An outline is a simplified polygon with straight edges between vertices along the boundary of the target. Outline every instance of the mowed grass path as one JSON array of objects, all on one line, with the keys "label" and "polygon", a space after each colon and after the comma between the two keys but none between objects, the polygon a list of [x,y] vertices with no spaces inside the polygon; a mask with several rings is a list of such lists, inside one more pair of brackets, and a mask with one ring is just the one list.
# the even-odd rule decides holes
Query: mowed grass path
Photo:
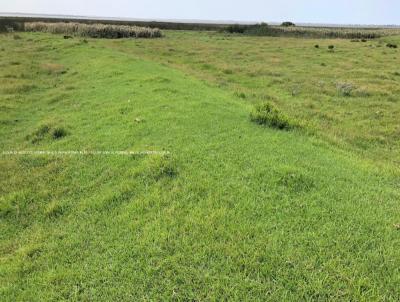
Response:
[{"label": "mowed grass path", "polygon": [[84,43],[77,39],[64,41],[62,37],[42,34],[21,34],[22,39],[15,40],[10,36],[1,36],[0,59],[0,144],[1,150],[165,150],[172,153],[168,156],[20,156],[0,155],[0,295],[4,301],[45,301],[74,300],[78,301],[187,300],[285,301],[322,300],[400,300],[400,231],[394,226],[400,222],[399,177],[392,169],[377,168],[350,152],[340,150],[301,131],[277,131],[257,126],[249,121],[250,105],[240,98],[171,68],[105,47],[99,42]]}]

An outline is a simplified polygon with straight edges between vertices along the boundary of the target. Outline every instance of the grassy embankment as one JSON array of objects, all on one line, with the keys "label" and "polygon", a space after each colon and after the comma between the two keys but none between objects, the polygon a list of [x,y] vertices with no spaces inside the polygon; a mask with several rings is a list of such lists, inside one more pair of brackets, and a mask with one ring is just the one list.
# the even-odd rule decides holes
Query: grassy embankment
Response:
[{"label": "grassy embankment", "polygon": [[[84,43],[78,39],[64,40],[60,36],[34,33],[20,34],[20,39],[0,35],[0,106],[0,150],[168,150],[170,156],[0,156],[0,253],[0,294],[6,301],[25,300],[222,300],[390,300],[399,300],[400,263],[399,236],[399,175],[393,167],[375,165],[355,153],[360,147],[372,158],[379,155],[395,163],[396,142],[390,134],[394,133],[399,78],[393,64],[399,53],[382,47],[336,41],[337,50],[332,53],[324,48],[329,41],[227,37],[223,35],[169,32],[164,40],[92,41]],[[286,132],[262,127],[250,121],[251,102],[271,100],[293,118],[310,121],[311,126]],[[354,87],[349,96],[339,95],[337,81],[353,83]],[[376,143],[364,142],[381,135],[389,150]],[[331,140],[345,143],[332,146]],[[322,49],[313,48],[318,42]]]}]

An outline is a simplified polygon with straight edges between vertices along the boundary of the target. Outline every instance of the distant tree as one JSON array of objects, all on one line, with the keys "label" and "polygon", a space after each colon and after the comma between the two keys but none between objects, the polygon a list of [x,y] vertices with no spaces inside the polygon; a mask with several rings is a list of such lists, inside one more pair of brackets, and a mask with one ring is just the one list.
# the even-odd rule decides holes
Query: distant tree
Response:
[{"label": "distant tree", "polygon": [[290,27],[297,26],[292,22],[291,22],[288,21],[284,22],[280,25],[286,27]]}]

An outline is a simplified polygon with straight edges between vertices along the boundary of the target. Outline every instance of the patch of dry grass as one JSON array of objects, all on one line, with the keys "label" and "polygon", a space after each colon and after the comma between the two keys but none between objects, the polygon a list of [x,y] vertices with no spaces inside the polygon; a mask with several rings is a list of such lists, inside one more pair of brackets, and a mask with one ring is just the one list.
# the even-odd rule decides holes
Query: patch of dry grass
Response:
[{"label": "patch of dry grass", "polygon": [[64,65],[53,63],[45,63],[41,64],[41,69],[45,72],[49,74],[53,74],[58,75],[66,73],[67,70],[66,69]]}]

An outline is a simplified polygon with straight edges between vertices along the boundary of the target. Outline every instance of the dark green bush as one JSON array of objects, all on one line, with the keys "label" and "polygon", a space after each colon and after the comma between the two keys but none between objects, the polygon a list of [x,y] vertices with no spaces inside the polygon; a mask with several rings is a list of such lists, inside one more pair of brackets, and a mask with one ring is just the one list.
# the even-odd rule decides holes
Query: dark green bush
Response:
[{"label": "dark green bush", "polygon": [[388,43],[386,46],[389,48],[397,48],[397,45],[396,44]]},{"label": "dark green bush", "polygon": [[6,19],[1,19],[0,17],[0,32],[8,32],[21,31],[24,29],[24,25],[22,22],[18,22]]},{"label": "dark green bush", "polygon": [[284,21],[281,25],[281,26],[286,27],[292,27],[296,26],[293,22],[287,21],[285,23]]},{"label": "dark green bush", "polygon": [[236,96],[242,99],[246,99],[246,94],[243,92],[236,92],[235,95]]},{"label": "dark green bush", "polygon": [[264,125],[273,128],[284,130],[288,130],[294,127],[293,126],[288,117],[282,113],[272,104],[268,102],[266,102],[256,106],[250,115],[250,120],[260,125]]},{"label": "dark green bush", "polygon": [[318,44],[313,47],[318,48],[320,47],[320,46]]},{"label": "dark green bush", "polygon": [[226,31],[230,33],[238,33],[243,34],[247,30],[249,26],[245,25],[233,24],[235,25],[231,25],[226,28]]},{"label": "dark green bush", "polygon": [[53,130],[52,135],[53,139],[60,139],[66,136],[67,135],[67,131],[63,128],[62,127],[58,127]]},{"label": "dark green bush", "polygon": [[328,49],[332,50],[336,47],[334,45],[330,45],[329,44]]}]

